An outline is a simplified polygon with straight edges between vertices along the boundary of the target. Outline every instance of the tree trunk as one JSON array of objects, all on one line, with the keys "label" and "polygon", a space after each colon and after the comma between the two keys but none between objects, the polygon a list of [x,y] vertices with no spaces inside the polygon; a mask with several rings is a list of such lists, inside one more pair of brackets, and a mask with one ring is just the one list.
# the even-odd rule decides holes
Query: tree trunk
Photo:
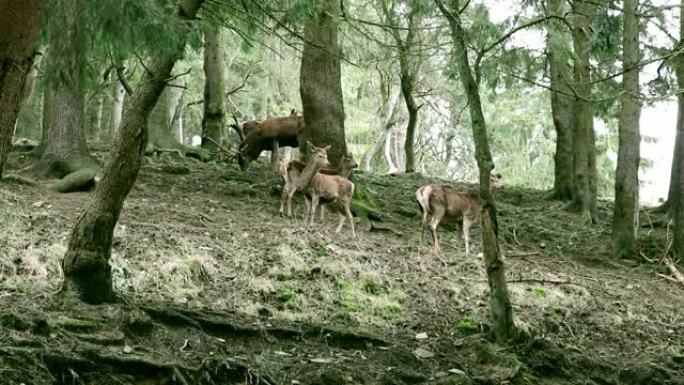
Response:
[{"label": "tree trunk", "polygon": [[50,31],[50,44],[46,59],[46,72],[50,75],[45,85],[43,113],[43,135],[37,154],[41,156],[37,164],[37,170],[40,174],[59,178],[81,169],[98,167],[87,151],[85,136],[85,88],[84,83],[86,59],[85,54],[83,21],[81,17],[82,11],[82,0],[67,0],[57,14],[50,15],[60,20],[60,30]]},{"label": "tree trunk", "polygon": [[388,164],[388,169],[387,173],[390,174],[398,172],[399,170],[394,160],[392,155],[393,151],[392,152],[393,146],[393,127],[390,127],[387,132],[384,145],[384,153],[386,161]]},{"label": "tree trunk", "polygon": [[360,167],[362,171],[370,172],[372,168],[372,162],[373,160],[383,147],[389,133],[396,123],[396,116],[398,103],[400,95],[398,92],[393,95],[390,89],[386,94],[383,86],[383,104],[381,108],[383,112],[383,127],[381,131],[371,147],[363,156]]},{"label": "tree trunk", "polygon": [[413,94],[413,77],[407,74],[402,74],[401,79],[401,84],[402,92],[407,108],[409,116],[404,147],[405,153],[405,172],[415,172],[415,153],[414,149],[415,137],[415,131],[417,123],[418,113],[419,108],[416,104]]},{"label": "tree trunk", "polygon": [[[84,302],[96,304],[110,301],[114,299],[111,276],[111,267],[109,263],[114,228],[118,220],[123,204],[137,177],[142,161],[147,140],[147,120],[165,86],[175,62],[183,56],[184,42],[176,47],[175,52],[158,55],[147,64],[145,73],[132,97],[131,103],[124,113],[120,130],[105,166],[102,180],[96,187],[94,198],[79,218],[72,232],[62,266],[64,273],[63,290],[73,292]],[[203,1],[199,0],[181,0],[178,15],[186,19],[192,19]]]},{"label": "tree trunk", "polygon": [[[556,151],[554,157],[555,170],[554,175],[554,186],[550,198],[564,201],[572,199],[574,190],[573,179],[573,144],[574,110],[573,112],[574,99],[569,85],[572,81],[572,75],[571,68],[568,62],[568,54],[564,53],[570,48],[565,46],[571,38],[571,34],[565,29],[565,25],[561,21],[551,20],[548,29],[547,44],[551,91],[551,105],[553,120],[556,132]],[[549,15],[556,15],[563,16],[565,11],[562,0],[547,0],[547,7]]]},{"label": "tree trunk", "polygon": [[[673,252],[676,257],[680,258],[684,258],[684,173],[681,172],[684,165],[684,94],[678,93],[678,117],[676,138],[672,168],[672,178],[670,184],[670,191],[671,197],[669,198],[671,214],[674,220],[673,239]],[[674,60],[678,84],[681,89],[684,84],[684,54],[679,54]],[[680,11],[680,45],[684,40],[684,22],[681,21],[684,16],[684,0],[682,0]]]},{"label": "tree trunk", "polygon": [[[677,188],[679,177],[679,165],[682,154],[681,150],[684,146],[681,142],[684,140],[684,93],[677,93],[678,107],[678,112],[677,125],[671,172],[670,182],[667,201],[657,209],[658,211],[672,213],[674,203],[677,198]],[[684,59],[680,53],[673,61],[678,89],[684,89]],[[675,44],[674,50],[676,50],[684,40],[684,22],[681,21],[684,16],[684,0],[682,0],[680,6],[680,31],[679,44]]]},{"label": "tree trunk", "polygon": [[[183,120],[183,116],[185,108],[185,99],[186,89],[184,88],[176,87],[172,89],[172,107],[171,111],[172,116],[171,123],[173,136],[176,141],[182,144],[184,143]],[[183,82],[183,86],[185,86],[185,82]]]},{"label": "tree trunk", "polygon": [[588,223],[597,223],[596,171],[595,140],[593,121],[593,113],[591,104],[592,90],[590,75],[590,23],[595,11],[595,5],[589,0],[577,0],[574,4],[574,11],[573,40],[576,59],[574,65],[574,73],[575,89],[577,96],[574,103],[573,154],[575,193],[574,191],[572,208],[581,213],[583,219]]},{"label": "tree trunk", "polygon": [[217,144],[221,142],[221,133],[225,123],[225,110],[224,103],[225,81],[225,72],[222,51],[222,44],[221,31],[220,27],[215,27],[205,34],[204,59],[205,84],[204,93],[204,113],[202,123],[202,147],[210,151],[214,152],[218,150]]},{"label": "tree trunk", "polygon": [[181,143],[177,141],[173,134],[174,128],[172,121],[173,116],[168,113],[172,108],[172,95],[171,88],[168,84],[159,96],[156,105],[151,113],[149,121],[149,133],[150,143],[149,147],[157,149],[178,149],[182,147]]},{"label": "tree trunk", "polygon": [[640,115],[639,96],[639,70],[637,66],[639,59],[639,20],[637,14],[638,0],[623,0],[623,74],[620,118],[619,119],[619,146],[615,182],[615,203],[613,215],[613,230],[612,235],[614,255],[618,258],[632,258],[637,256],[637,240],[636,236],[638,220],[638,193],[639,187],[638,176],[640,157],[640,146],[639,119]]},{"label": "tree trunk", "polygon": [[117,79],[114,83],[114,95],[112,107],[110,127],[110,134],[113,139],[118,135],[118,131],[120,126],[123,113],[126,93],[123,84]]},{"label": "tree trunk", "polygon": [[[318,146],[332,145],[332,149],[328,153],[328,157],[333,167],[337,167],[343,156],[347,154],[344,124],[345,117],[341,84],[341,72],[340,59],[342,54],[338,39],[339,2],[335,0],[323,0],[316,17],[308,22],[305,28],[305,38],[300,71],[300,93],[302,102],[305,127],[299,139],[299,143],[305,143],[309,141]],[[300,146],[300,150],[307,151],[306,146]]]},{"label": "tree trunk", "polygon": [[13,1],[9,0],[0,0],[0,178],[1,178],[7,156],[11,148],[11,141],[15,126],[25,82],[34,59],[34,50],[40,28],[42,12],[42,1],[38,0]]},{"label": "tree trunk", "polygon": [[491,172],[494,167],[489,147],[485,121],[482,109],[478,85],[473,76],[469,61],[464,31],[462,27],[459,14],[448,10],[440,0],[436,0],[440,9],[449,21],[454,48],[454,59],[457,65],[460,79],[466,92],[468,100],[480,182],[479,188],[483,254],[487,273],[490,292],[490,301],[492,320],[492,329],[497,341],[504,342],[514,338],[516,331],[512,313],[512,307],[505,277],[505,267],[497,239],[498,233],[497,211],[494,198],[490,190],[490,182]]}]

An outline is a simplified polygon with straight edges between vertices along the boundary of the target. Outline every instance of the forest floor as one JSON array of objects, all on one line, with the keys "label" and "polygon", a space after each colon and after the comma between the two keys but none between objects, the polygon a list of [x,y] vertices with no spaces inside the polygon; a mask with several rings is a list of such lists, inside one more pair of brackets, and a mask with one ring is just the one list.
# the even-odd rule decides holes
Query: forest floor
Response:
[{"label": "forest floor", "polygon": [[[48,189],[49,180],[34,186],[0,182],[0,384],[568,384],[684,384],[684,287],[671,280],[662,259],[667,245],[667,228],[641,223],[642,256],[636,260],[615,261],[610,257],[609,202],[600,202],[601,223],[588,227],[559,203],[543,200],[543,193],[508,186],[498,193],[500,233],[516,322],[522,337],[511,346],[499,346],[487,340],[488,290],[479,247],[479,228],[474,226],[471,255],[467,256],[454,230],[442,229],[443,251],[438,255],[419,243],[419,213],[413,196],[418,186],[433,181],[418,175],[355,175],[355,182],[379,210],[382,222],[358,226],[359,239],[354,239],[346,225],[341,234],[335,234],[336,214],[309,231],[303,226],[301,197],[296,198],[297,219],[278,217],[280,181],[262,162],[246,173],[226,165],[165,156],[147,159],[117,224],[111,261],[115,285],[123,300],[115,304],[88,306],[60,296],[61,261],[69,234],[79,212],[88,204],[92,193],[59,194]],[[15,154],[9,169],[19,169],[31,160]]]}]

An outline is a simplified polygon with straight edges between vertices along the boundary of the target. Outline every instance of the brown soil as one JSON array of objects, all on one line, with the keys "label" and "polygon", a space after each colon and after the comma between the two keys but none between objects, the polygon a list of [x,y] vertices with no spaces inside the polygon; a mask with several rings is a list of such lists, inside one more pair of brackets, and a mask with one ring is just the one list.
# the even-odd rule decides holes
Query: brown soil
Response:
[{"label": "brown soil", "polygon": [[[116,229],[112,261],[115,285],[123,301],[113,305],[87,306],[56,294],[61,280],[60,261],[75,218],[91,197],[89,193],[59,194],[47,188],[51,180],[31,186],[6,181],[0,184],[0,384],[601,384],[684,384],[684,287],[657,274],[670,274],[660,262],[667,244],[665,228],[645,226],[640,231],[643,258],[625,261],[612,261],[608,248],[610,203],[601,202],[601,222],[589,229],[558,203],[542,200],[543,192],[507,187],[498,194],[502,248],[505,252],[516,323],[523,334],[512,346],[499,346],[487,340],[488,294],[474,228],[472,254],[466,257],[454,231],[442,229],[443,251],[436,257],[429,246],[419,246],[419,211],[413,197],[416,188],[430,180],[416,175],[356,175],[355,181],[383,220],[359,231],[359,239],[353,239],[348,228],[335,235],[336,215],[329,213],[326,222],[308,230],[302,225],[302,198],[296,199],[298,219],[278,218],[280,180],[261,163],[243,174],[234,166],[207,164],[167,155],[147,159]],[[16,156],[9,167],[19,169],[29,160]]]}]

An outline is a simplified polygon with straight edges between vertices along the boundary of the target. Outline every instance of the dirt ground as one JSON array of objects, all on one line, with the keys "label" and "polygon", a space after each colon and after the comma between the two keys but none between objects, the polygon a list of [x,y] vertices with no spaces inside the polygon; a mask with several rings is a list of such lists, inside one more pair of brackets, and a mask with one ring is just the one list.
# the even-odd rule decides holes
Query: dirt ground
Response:
[{"label": "dirt ground", "polygon": [[[379,221],[358,223],[358,239],[353,238],[347,226],[335,235],[336,215],[308,230],[303,225],[301,196],[295,199],[297,219],[278,217],[280,181],[262,162],[244,174],[234,166],[164,156],[147,159],[116,228],[112,259],[115,286],[122,298],[120,303],[90,307],[56,294],[61,280],[60,264],[72,224],[90,199],[91,193],[59,194],[48,189],[49,180],[32,187],[5,180],[0,189],[0,384],[562,384],[684,384],[684,287],[670,280],[667,268],[660,263],[667,245],[667,228],[655,226],[662,218],[642,216],[640,259],[619,261],[610,259],[609,202],[600,202],[602,219],[597,226],[586,227],[560,203],[543,200],[543,193],[508,186],[498,193],[500,232],[517,327],[523,332],[516,344],[499,346],[487,340],[488,293],[479,250],[479,228],[474,227],[471,255],[467,256],[453,229],[442,229],[443,251],[438,255],[419,243],[419,212],[413,197],[417,187],[430,181],[418,175],[355,175],[357,187],[379,212]],[[30,159],[15,154],[9,169],[20,169]]]}]

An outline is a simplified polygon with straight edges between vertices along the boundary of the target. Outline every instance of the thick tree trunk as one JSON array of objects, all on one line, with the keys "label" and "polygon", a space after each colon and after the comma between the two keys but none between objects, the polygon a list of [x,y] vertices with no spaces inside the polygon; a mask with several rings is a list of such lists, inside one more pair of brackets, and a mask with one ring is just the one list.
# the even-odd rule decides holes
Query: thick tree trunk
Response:
[{"label": "thick tree trunk", "polygon": [[221,142],[221,133],[225,123],[225,110],[224,103],[225,81],[225,71],[223,62],[221,30],[218,26],[205,34],[204,57],[205,87],[204,90],[204,114],[202,122],[202,147],[210,151],[214,152],[218,150],[217,144]]},{"label": "thick tree trunk", "polygon": [[[684,164],[684,96],[681,92],[678,96],[678,115],[676,139],[672,169],[672,178],[670,184],[670,191],[671,197],[669,198],[671,214],[674,220],[673,239],[673,251],[675,256],[679,258],[684,258],[684,172],[682,172]],[[678,84],[680,88],[684,85],[684,54],[679,54],[674,60]],[[680,11],[680,45],[684,40],[684,15],[684,0],[682,0]]]},{"label": "thick tree trunk", "polygon": [[437,0],[438,5],[449,21],[454,48],[454,59],[457,65],[460,78],[468,99],[477,162],[479,170],[480,183],[479,187],[483,253],[488,279],[492,320],[492,329],[497,341],[504,342],[513,338],[516,333],[515,325],[513,321],[512,307],[505,277],[505,267],[497,239],[498,233],[497,211],[494,198],[490,190],[490,182],[491,172],[494,167],[489,147],[485,121],[482,109],[478,85],[473,76],[469,61],[464,31],[462,27],[459,14],[448,11],[441,1]]},{"label": "thick tree trunk", "polygon": [[67,0],[58,13],[50,15],[59,20],[62,33],[51,31],[50,44],[46,59],[46,72],[50,75],[45,86],[43,113],[43,133],[38,153],[40,157],[37,166],[37,171],[46,176],[61,177],[84,168],[98,167],[87,151],[85,139],[85,93],[84,80],[86,63],[82,19],[82,0]]},{"label": "thick tree trunk", "polygon": [[126,93],[123,84],[117,79],[114,83],[113,103],[112,104],[110,127],[110,134],[112,138],[116,137],[120,126],[123,113]]},{"label": "thick tree trunk", "polygon": [[[345,117],[341,84],[341,70],[340,59],[342,54],[338,39],[338,29],[339,3],[335,0],[322,0],[320,8],[316,17],[308,22],[305,29],[305,38],[300,71],[300,92],[305,123],[305,128],[299,138],[299,143],[305,143],[309,141],[318,146],[332,145],[331,149],[328,153],[329,160],[334,167],[338,166],[343,156],[347,154],[344,124]],[[300,150],[307,151],[305,146],[300,146]]]},{"label": "thick tree trunk", "polygon": [[9,0],[0,0],[0,178],[1,178],[7,156],[11,148],[11,141],[27,76],[31,68],[34,58],[34,50],[40,28],[42,12],[42,1],[38,0],[13,1]]},{"label": "thick tree trunk", "polygon": [[[555,170],[554,175],[554,187],[550,198],[564,201],[573,199],[573,141],[574,113],[573,109],[574,99],[569,85],[572,81],[572,72],[564,47],[571,38],[571,34],[566,29],[565,25],[561,21],[553,20],[549,22],[547,44],[551,90],[550,94],[553,119],[556,132],[556,151],[554,157]],[[565,13],[564,0],[547,0],[547,10],[549,14],[563,16]]]},{"label": "thick tree trunk", "polygon": [[[181,58],[184,50],[184,44],[179,44],[174,53],[170,53],[159,55],[146,65],[147,69],[133,96],[130,104],[124,113],[119,135],[115,141],[113,148],[104,168],[103,178],[97,186],[94,199],[80,216],[72,232],[62,266],[64,273],[63,290],[75,293],[83,301],[96,304],[110,301],[114,299],[111,276],[111,267],[109,263],[114,228],[118,220],[123,204],[137,177],[142,161],[147,140],[147,120],[161,93],[176,61]],[[192,19],[203,1],[199,0],[181,0],[178,15],[183,18]]]},{"label": "thick tree trunk", "polygon": [[[679,165],[682,154],[680,149],[684,147],[682,143],[684,140],[684,93],[677,93],[678,105],[678,113],[676,134],[671,169],[670,183],[669,188],[667,201],[657,209],[658,211],[672,213],[674,203],[677,198],[677,188],[679,177]],[[679,89],[684,89],[684,59],[680,53],[674,60],[675,73]],[[679,43],[684,42],[684,22],[681,21],[684,16],[684,0],[682,0],[680,5],[680,32]],[[674,48],[675,50],[680,46],[676,44]]]},{"label": "thick tree trunk", "polygon": [[575,192],[574,192],[572,208],[579,212],[587,223],[596,223],[597,219],[596,175],[595,136],[593,124],[593,113],[591,104],[592,90],[590,75],[590,23],[595,11],[595,6],[591,0],[577,0],[574,4],[574,10],[573,41],[576,58],[574,66],[574,73],[575,89],[577,96],[574,103],[573,155]]},{"label": "thick tree trunk", "polygon": [[619,146],[615,182],[615,203],[613,217],[613,253],[618,258],[632,258],[637,256],[637,240],[636,235],[638,220],[638,193],[639,187],[638,176],[640,157],[640,146],[639,119],[640,115],[639,96],[639,70],[637,66],[639,59],[639,20],[637,14],[638,0],[623,0],[623,74],[620,118],[619,119]]}]

